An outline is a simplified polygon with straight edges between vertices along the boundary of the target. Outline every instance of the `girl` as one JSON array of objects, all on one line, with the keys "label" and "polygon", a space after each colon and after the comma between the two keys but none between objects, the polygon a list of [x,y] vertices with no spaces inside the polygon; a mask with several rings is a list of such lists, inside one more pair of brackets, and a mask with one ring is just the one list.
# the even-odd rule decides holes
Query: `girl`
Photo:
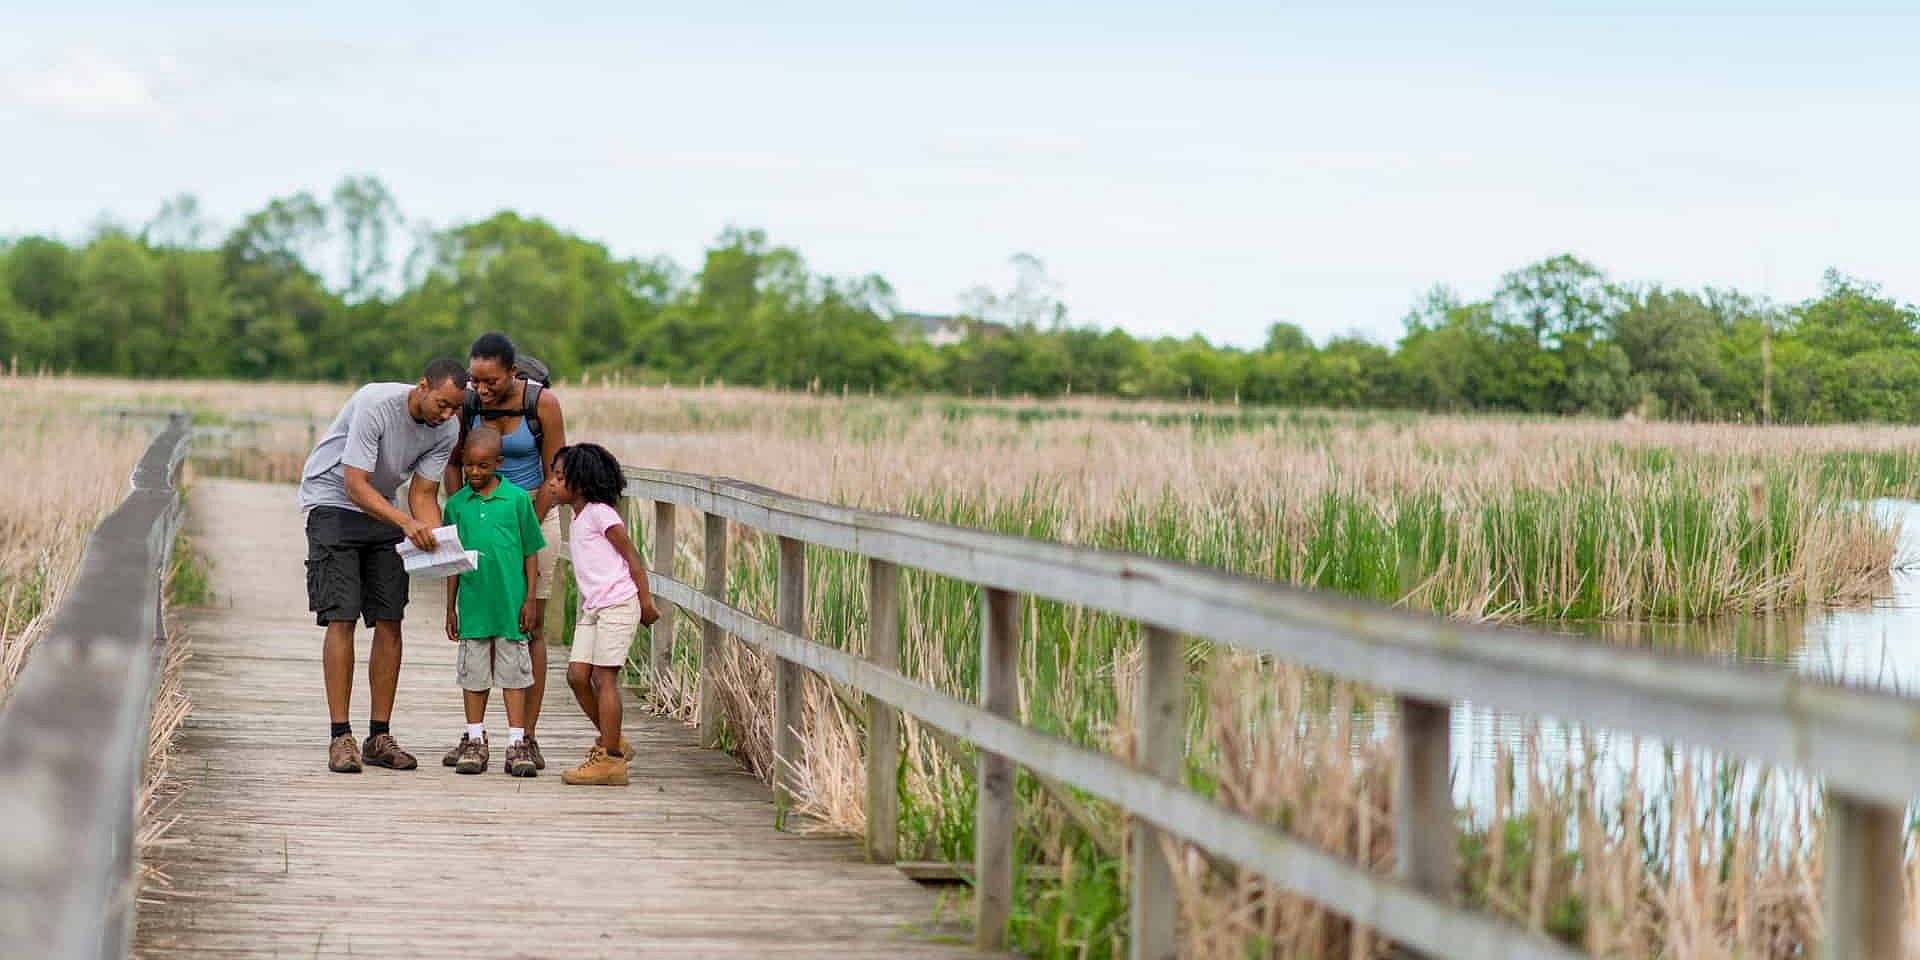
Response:
[{"label": "girl", "polygon": [[547,480],[556,501],[569,504],[574,512],[568,544],[572,571],[581,597],[569,662],[568,682],[584,712],[600,734],[582,765],[563,773],[563,782],[570,785],[627,785],[631,749],[621,733],[622,707],[619,679],[638,625],[652,625],[658,618],[646,573],[616,505],[626,484],[618,461],[603,447],[591,443],[562,447],[556,454]]}]

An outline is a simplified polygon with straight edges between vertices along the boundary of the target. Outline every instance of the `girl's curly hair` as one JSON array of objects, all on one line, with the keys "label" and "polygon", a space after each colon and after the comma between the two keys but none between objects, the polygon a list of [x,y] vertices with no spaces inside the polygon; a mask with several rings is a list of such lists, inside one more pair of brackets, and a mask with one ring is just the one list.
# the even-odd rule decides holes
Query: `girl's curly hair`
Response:
[{"label": "girl's curly hair", "polygon": [[600,503],[617,507],[619,498],[624,492],[626,482],[620,465],[610,452],[598,444],[583,443],[564,446],[555,454],[554,462],[568,489],[591,503]]}]

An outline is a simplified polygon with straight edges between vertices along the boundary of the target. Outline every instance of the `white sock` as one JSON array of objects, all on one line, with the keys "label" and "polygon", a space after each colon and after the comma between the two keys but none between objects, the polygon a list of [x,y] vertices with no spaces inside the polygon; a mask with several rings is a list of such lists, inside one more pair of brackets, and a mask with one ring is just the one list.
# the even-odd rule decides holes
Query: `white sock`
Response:
[{"label": "white sock", "polygon": [[467,725],[467,738],[476,741],[484,740],[485,736],[484,723],[471,723]]},{"label": "white sock", "polygon": [[520,727],[509,727],[509,745],[519,744],[524,738],[524,729]]}]

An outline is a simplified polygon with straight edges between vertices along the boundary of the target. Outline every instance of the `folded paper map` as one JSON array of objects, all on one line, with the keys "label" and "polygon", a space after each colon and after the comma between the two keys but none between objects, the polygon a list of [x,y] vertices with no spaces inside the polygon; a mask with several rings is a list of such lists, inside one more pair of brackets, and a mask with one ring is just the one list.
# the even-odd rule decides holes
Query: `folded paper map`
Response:
[{"label": "folded paper map", "polygon": [[403,540],[396,548],[402,558],[406,570],[411,576],[432,579],[438,579],[476,570],[479,556],[477,551],[465,550],[461,544],[455,526],[447,525],[434,529],[437,548],[430,552],[420,550],[410,542]]}]

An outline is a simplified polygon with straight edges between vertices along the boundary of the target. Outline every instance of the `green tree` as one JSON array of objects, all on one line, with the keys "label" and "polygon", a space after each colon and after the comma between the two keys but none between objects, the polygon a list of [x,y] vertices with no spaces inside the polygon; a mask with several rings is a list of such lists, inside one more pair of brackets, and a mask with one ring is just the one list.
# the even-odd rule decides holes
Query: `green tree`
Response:
[{"label": "green tree", "polygon": [[1614,335],[1631,368],[1638,393],[1649,400],[1653,414],[1693,420],[1710,416],[1715,408],[1714,392],[1723,382],[1716,342],[1720,327],[1714,310],[1702,299],[1686,292],[1671,292],[1655,287],[1634,298],[1615,322]]}]

